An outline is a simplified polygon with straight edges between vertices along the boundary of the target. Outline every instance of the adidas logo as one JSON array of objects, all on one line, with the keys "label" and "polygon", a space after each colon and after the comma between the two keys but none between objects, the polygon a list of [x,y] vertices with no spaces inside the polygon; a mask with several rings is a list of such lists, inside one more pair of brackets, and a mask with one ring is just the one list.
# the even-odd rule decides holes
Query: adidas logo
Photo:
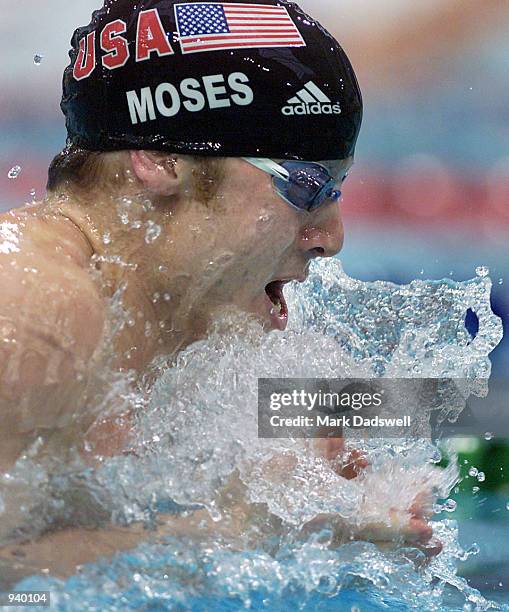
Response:
[{"label": "adidas logo", "polygon": [[341,114],[341,108],[339,104],[332,104],[331,100],[324,93],[314,82],[310,81],[295,96],[288,100],[288,104],[282,108],[282,113],[287,116],[296,115]]}]

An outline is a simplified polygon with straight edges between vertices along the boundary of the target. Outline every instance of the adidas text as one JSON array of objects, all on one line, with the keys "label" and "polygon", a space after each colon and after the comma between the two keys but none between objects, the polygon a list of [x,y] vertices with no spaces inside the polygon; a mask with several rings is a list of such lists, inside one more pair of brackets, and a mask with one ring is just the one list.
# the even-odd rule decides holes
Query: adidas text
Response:
[{"label": "adidas text", "polygon": [[312,115],[325,114],[329,115],[336,114],[341,114],[341,108],[339,104],[326,104],[318,103],[312,104],[300,103],[302,104],[283,106],[282,113],[287,116],[296,115]]}]

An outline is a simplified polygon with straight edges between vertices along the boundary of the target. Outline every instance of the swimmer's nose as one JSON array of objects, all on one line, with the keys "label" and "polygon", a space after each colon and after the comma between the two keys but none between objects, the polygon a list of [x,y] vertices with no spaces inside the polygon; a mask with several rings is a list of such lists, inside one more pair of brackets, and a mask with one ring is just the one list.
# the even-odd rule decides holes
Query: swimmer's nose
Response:
[{"label": "swimmer's nose", "polygon": [[336,255],[341,251],[344,241],[344,229],[341,215],[339,202],[333,202],[318,210],[310,217],[309,221],[303,229],[301,233],[300,243],[302,249],[306,251],[311,257],[332,257]]}]

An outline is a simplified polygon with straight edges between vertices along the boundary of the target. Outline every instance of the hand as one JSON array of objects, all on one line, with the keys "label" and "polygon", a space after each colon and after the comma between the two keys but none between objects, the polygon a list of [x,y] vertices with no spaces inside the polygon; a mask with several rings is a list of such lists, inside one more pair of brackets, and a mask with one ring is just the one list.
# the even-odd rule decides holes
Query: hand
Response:
[{"label": "hand", "polygon": [[433,537],[433,530],[429,521],[432,514],[432,499],[430,494],[420,493],[415,497],[413,502],[406,512],[396,508],[391,508],[389,512],[389,523],[374,523],[350,533],[350,537],[377,543],[381,548],[392,549],[396,545],[406,544],[421,550],[428,560],[440,553],[443,547],[440,541]]},{"label": "hand", "polygon": [[[390,524],[380,522],[371,524],[358,530],[353,530],[342,523],[337,530],[339,542],[344,542],[349,539],[364,540],[375,542],[382,547],[392,547],[395,543],[402,542],[410,544],[421,550],[428,559],[439,554],[442,549],[442,545],[437,539],[433,538],[433,530],[429,522],[432,515],[432,496],[423,492],[416,496],[406,513],[392,507],[389,512]],[[355,450],[345,450],[344,437],[325,437],[315,440],[315,452],[320,456],[331,462],[335,471],[344,478],[350,480],[357,477],[368,467],[369,463],[361,451]],[[323,524],[324,520],[338,522],[331,517],[322,516],[315,519],[311,524]]]},{"label": "hand", "polygon": [[357,477],[369,464],[366,458],[361,451],[355,450],[351,450],[345,451],[344,437],[325,437],[315,439],[315,452],[320,456],[331,462],[333,468],[336,473],[346,479],[350,480]]}]

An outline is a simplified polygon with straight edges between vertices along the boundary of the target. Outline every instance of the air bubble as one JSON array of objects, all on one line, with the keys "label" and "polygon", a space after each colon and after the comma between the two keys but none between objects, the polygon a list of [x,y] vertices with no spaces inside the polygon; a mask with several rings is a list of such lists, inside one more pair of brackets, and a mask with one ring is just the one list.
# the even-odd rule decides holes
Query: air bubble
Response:
[{"label": "air bubble", "polygon": [[106,232],[103,236],[102,240],[105,245],[109,245],[111,242],[111,236],[110,232]]},{"label": "air bubble", "polygon": [[477,478],[478,482],[484,482],[485,480],[485,475],[482,471],[478,473]]},{"label": "air bubble", "polygon": [[33,63],[37,66],[40,66],[44,58],[45,57],[41,54],[35,54],[33,59]]},{"label": "air bubble", "polygon": [[472,477],[477,477],[478,475],[478,469],[475,467],[471,467],[468,472],[468,475]]},{"label": "air bubble", "polygon": [[16,165],[9,170],[8,174],[8,178],[13,180],[17,179],[20,174],[22,170],[22,166]]},{"label": "air bubble", "polygon": [[484,435],[485,440],[489,441],[490,440],[493,438],[493,434],[490,432],[486,432]]},{"label": "air bubble", "polygon": [[479,266],[475,269],[476,275],[483,278],[488,276],[489,274],[489,268],[486,266]]}]

